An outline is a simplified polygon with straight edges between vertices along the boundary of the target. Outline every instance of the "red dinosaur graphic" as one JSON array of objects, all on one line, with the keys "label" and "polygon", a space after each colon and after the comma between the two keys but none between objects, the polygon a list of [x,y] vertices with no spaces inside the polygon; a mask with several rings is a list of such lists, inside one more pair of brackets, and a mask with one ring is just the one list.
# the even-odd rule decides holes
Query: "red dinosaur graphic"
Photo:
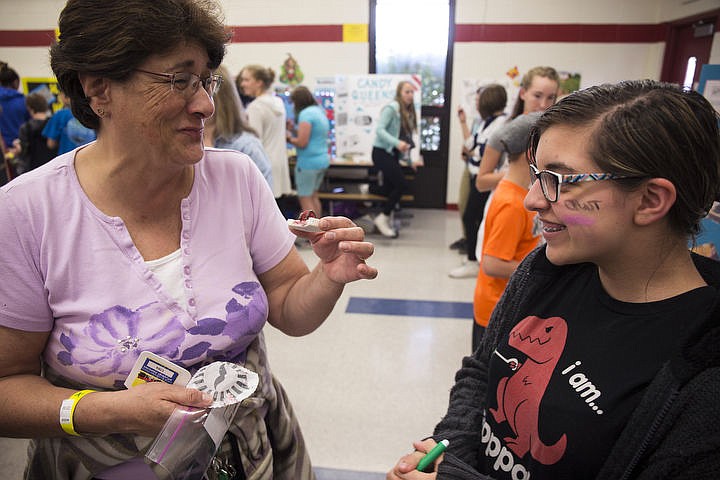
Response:
[{"label": "red dinosaur graphic", "polygon": [[556,463],[565,453],[567,438],[564,433],[554,445],[547,446],[540,440],[538,430],[540,402],[566,343],[567,327],[565,320],[559,317],[544,319],[534,316],[529,316],[516,325],[510,333],[509,345],[527,355],[526,361],[509,377],[502,378],[498,384],[497,395],[498,408],[489,410],[498,423],[507,422],[516,436],[503,438],[509,448],[521,459],[529,450],[534,459],[543,464],[548,465]]}]

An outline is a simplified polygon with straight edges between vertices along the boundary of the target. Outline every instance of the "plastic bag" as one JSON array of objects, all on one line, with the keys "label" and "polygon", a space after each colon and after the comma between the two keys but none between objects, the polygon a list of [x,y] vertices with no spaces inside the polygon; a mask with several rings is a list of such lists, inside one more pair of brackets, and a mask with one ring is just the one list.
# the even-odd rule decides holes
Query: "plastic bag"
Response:
[{"label": "plastic bag", "polygon": [[231,421],[240,405],[237,403],[226,407],[201,409],[186,407],[180,407],[176,408],[151,446],[146,456],[155,475],[161,480],[201,480],[211,463],[218,449],[223,438],[230,427]]}]

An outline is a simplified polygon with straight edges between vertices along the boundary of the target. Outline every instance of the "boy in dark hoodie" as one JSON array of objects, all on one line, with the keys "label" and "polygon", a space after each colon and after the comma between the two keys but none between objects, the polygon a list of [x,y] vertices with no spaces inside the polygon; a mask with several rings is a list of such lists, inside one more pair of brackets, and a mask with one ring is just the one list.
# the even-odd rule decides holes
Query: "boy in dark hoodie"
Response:
[{"label": "boy in dark hoodie", "polygon": [[57,149],[52,149],[48,147],[46,139],[42,135],[43,130],[49,119],[48,105],[45,97],[38,93],[33,93],[26,96],[25,103],[32,118],[21,126],[18,135],[20,146],[20,152],[15,165],[16,174],[18,175],[38,167],[46,163],[57,155]]}]

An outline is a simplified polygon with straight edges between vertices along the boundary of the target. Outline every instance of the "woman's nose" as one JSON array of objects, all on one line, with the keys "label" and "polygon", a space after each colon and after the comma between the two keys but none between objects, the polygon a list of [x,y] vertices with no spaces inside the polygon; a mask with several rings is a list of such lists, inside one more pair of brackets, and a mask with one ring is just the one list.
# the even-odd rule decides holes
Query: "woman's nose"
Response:
[{"label": "woman's nose", "polygon": [[208,118],[212,116],[214,112],[214,102],[210,93],[206,89],[201,86],[191,97],[189,101],[189,107],[193,113],[200,113],[204,118]]}]

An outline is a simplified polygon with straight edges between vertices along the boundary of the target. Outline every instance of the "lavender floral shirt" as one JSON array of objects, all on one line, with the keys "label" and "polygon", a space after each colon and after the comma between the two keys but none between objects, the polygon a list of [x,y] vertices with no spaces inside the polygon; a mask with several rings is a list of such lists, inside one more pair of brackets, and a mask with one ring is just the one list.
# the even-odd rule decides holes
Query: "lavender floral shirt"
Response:
[{"label": "lavender floral shirt", "polygon": [[261,330],[267,318],[268,301],[256,275],[275,267],[294,246],[292,236],[265,180],[248,156],[236,152],[207,149],[205,158],[195,166],[195,181],[190,195],[182,201],[181,259],[187,304],[182,305],[172,298],[145,264],[121,219],[103,214],[89,201],[79,184],[73,165],[75,151],[70,152],[0,188],[0,325],[26,331],[51,331],[43,356],[46,363],[59,374],[85,385],[108,388],[120,388],[141,351],[149,350],[194,371],[207,361],[242,361],[245,349]]}]

